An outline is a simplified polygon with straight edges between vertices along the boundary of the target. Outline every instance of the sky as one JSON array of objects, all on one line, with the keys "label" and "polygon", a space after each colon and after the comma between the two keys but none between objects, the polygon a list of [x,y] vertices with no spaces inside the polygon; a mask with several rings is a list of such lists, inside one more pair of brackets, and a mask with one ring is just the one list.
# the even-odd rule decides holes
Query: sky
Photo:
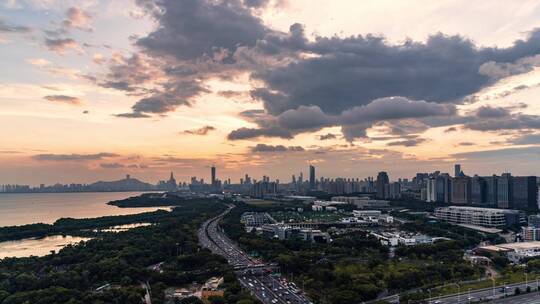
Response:
[{"label": "sky", "polygon": [[209,180],[210,166],[216,165],[219,178],[237,181],[246,173],[258,179],[263,175],[286,182],[315,164],[318,177],[374,177],[378,171],[387,171],[392,179],[412,177],[416,172],[451,171],[454,163],[461,163],[465,174],[491,175],[509,171],[516,175],[537,175],[540,164],[540,105],[537,101],[540,91],[540,3],[536,1],[509,1],[339,0],[2,0],[0,8],[0,184],[80,183],[120,179],[126,174],[154,183],[173,172],[179,181],[188,181],[192,175]]}]

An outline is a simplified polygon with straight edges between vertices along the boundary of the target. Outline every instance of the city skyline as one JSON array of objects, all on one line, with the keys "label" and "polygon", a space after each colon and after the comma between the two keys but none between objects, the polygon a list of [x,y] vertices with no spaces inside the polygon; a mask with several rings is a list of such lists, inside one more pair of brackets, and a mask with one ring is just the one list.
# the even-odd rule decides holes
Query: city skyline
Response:
[{"label": "city skyline", "polygon": [[191,176],[206,176],[213,164],[222,175],[237,181],[246,173],[288,181],[292,172],[306,171],[311,163],[317,168],[317,175],[350,177],[374,176],[385,170],[392,177],[412,177],[417,171],[430,172],[438,170],[451,173],[453,164],[459,163],[470,172],[487,175],[509,171],[517,175],[536,175],[540,160],[540,107],[535,100],[540,90],[539,56],[540,52],[540,5],[534,1],[475,3],[460,1],[369,1],[319,2],[274,0],[260,1],[139,1],[11,0],[0,3],[0,67],[5,73],[0,74],[0,184],[81,183],[113,179],[129,174],[154,183],[173,171],[178,180],[189,181]]}]

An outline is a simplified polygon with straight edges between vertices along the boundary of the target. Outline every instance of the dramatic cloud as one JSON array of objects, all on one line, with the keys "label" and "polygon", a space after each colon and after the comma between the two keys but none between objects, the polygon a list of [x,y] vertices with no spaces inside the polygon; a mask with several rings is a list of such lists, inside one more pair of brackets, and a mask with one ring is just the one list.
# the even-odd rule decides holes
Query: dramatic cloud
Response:
[{"label": "dramatic cloud", "polygon": [[[324,127],[341,126],[343,134],[347,140],[351,141],[357,138],[366,137],[366,129],[372,126],[373,123],[379,121],[454,115],[456,111],[454,104],[442,104],[430,102],[409,100],[402,97],[391,97],[378,99],[366,105],[355,107],[344,111],[338,115],[325,114],[318,106],[301,106],[294,110],[288,110],[277,116],[275,120],[264,119],[254,120],[262,127],[258,129],[238,129],[230,134],[229,139],[242,139],[259,136],[288,138],[292,135],[308,131],[317,131]],[[243,136],[238,138],[237,133],[241,133]]]},{"label": "dramatic cloud", "polygon": [[45,99],[52,102],[64,103],[72,105],[81,105],[82,103],[82,101],[77,97],[70,96],[64,95],[49,95],[44,97],[44,99]]},{"label": "dramatic cloud", "polygon": [[505,108],[497,107],[482,106],[477,110],[476,115],[480,118],[495,118],[508,116],[510,114],[509,110]]},{"label": "dramatic cloud", "polygon": [[32,158],[39,161],[80,161],[97,160],[105,158],[115,157],[119,156],[118,154],[103,152],[95,154],[42,154],[34,155]]},{"label": "dramatic cloud", "polygon": [[159,23],[158,29],[147,36],[137,41],[138,45],[155,55],[170,56],[183,60],[191,60],[206,56],[214,58],[217,53],[220,57],[223,51],[227,54],[224,58],[228,58],[241,46],[252,46],[268,32],[260,19],[251,15],[251,12],[237,1],[174,0],[152,2],[158,7],[158,11],[154,10],[154,16]]},{"label": "dramatic cloud", "polygon": [[[408,41],[392,45],[384,37],[371,35],[343,37],[307,37],[302,24],[293,24],[287,32],[269,29],[256,14],[270,1],[256,0],[212,1],[208,0],[137,0],[138,7],[156,21],[157,27],[146,36],[133,38],[137,50],[131,63],[127,60],[110,61],[110,73],[99,79],[98,84],[142,97],[132,107],[131,112],[116,115],[120,117],[139,118],[164,115],[182,106],[192,106],[199,96],[211,92],[207,81],[211,79],[233,79],[238,75],[248,75],[255,86],[250,92],[250,97],[261,102],[265,113],[243,118],[257,126],[236,129],[227,136],[229,140],[274,137],[289,139],[300,133],[317,131],[325,127],[340,126],[345,138],[350,141],[367,136],[367,130],[375,124],[390,121],[396,125],[405,120],[413,124],[415,130],[426,130],[432,127],[469,124],[468,128],[475,128],[473,115],[461,116],[456,112],[456,105],[464,103],[466,98],[493,84],[502,78],[531,71],[540,64],[540,30],[532,30],[525,39],[516,41],[506,48],[482,47],[461,35],[449,36],[440,33],[430,36],[424,41]],[[480,121],[511,117],[509,109],[495,108],[481,108],[476,114]],[[221,91],[216,94],[230,98],[238,94],[234,91]],[[401,132],[405,137],[406,128],[395,128],[394,134]]]},{"label": "dramatic cloud", "polygon": [[210,132],[216,130],[216,128],[212,126],[204,126],[202,127],[197,129],[189,130],[185,130],[179,133],[181,134],[198,135],[202,136],[206,135]]},{"label": "dramatic cloud", "polygon": [[465,124],[464,127],[465,128],[478,131],[495,131],[510,130],[533,129],[540,129],[540,116],[536,115],[516,114],[498,118],[483,120],[479,120]]},{"label": "dramatic cloud", "polygon": [[251,151],[255,153],[260,152],[287,152],[304,151],[304,148],[303,148],[299,146],[291,146],[287,147],[282,145],[275,145],[277,146],[262,144],[257,144],[257,145],[251,148]]}]

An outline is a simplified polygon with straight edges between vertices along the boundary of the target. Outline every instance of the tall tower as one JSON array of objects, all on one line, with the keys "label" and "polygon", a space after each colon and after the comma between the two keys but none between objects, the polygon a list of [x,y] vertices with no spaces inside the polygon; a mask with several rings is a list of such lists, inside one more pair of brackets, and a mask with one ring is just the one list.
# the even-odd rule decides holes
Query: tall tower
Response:
[{"label": "tall tower", "polygon": [[310,190],[314,190],[316,189],[315,184],[315,167],[311,165],[309,167],[309,176]]},{"label": "tall tower", "polygon": [[376,184],[377,197],[380,198],[387,198],[387,193],[386,189],[388,186],[389,182],[389,178],[387,172],[382,171],[378,173]]},{"label": "tall tower", "polygon": [[212,166],[211,169],[211,185],[215,185],[216,183],[216,170],[215,166]]},{"label": "tall tower", "polygon": [[462,171],[461,170],[461,165],[459,164],[455,164],[454,177],[458,177],[460,176]]}]

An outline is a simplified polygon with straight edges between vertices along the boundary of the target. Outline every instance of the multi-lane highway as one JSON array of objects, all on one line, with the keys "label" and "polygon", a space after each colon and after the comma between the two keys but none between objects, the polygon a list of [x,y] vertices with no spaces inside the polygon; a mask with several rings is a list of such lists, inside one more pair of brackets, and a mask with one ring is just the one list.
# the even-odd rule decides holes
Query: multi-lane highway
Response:
[{"label": "multi-lane highway", "polygon": [[224,256],[235,269],[239,281],[243,287],[251,291],[252,294],[265,304],[309,304],[311,303],[304,294],[295,284],[277,276],[272,273],[272,266],[264,263],[251,257],[246,254],[231,240],[220,229],[218,223],[234,206],[231,205],[225,212],[204,222],[198,232],[199,240],[202,246],[207,248],[217,254]]}]

